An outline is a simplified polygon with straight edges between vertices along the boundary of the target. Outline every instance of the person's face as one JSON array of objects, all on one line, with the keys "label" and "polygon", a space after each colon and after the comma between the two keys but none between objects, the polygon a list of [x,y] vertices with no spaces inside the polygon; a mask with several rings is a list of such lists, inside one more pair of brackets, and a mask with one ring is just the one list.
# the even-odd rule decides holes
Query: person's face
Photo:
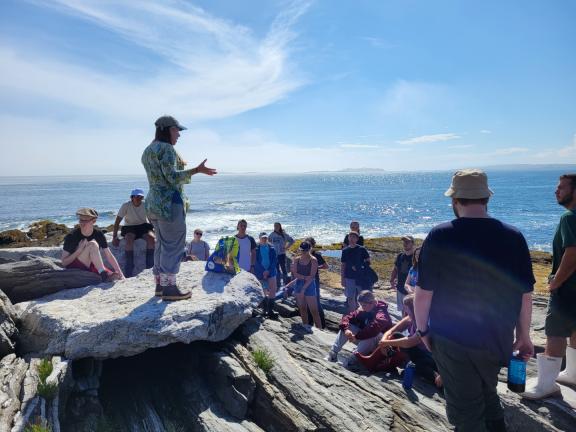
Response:
[{"label": "person's face", "polygon": [[279,232],[280,232],[280,225],[279,223],[275,223],[274,226],[274,231]]},{"label": "person's face", "polygon": [[247,228],[247,224],[245,223],[239,223],[237,226],[238,232],[243,234],[244,233],[245,233]]},{"label": "person's face", "polygon": [[408,240],[403,240],[403,248],[405,252],[408,252],[412,250],[414,245],[414,244],[412,241]]},{"label": "person's face", "polygon": [[360,227],[359,223],[355,222],[354,222],[350,224],[350,228],[352,231],[359,232]]},{"label": "person's face", "polygon": [[142,204],[143,198],[142,196],[132,196],[131,199],[132,204],[136,207],[138,207]]},{"label": "person's face", "polygon": [[96,218],[92,218],[88,216],[79,216],[79,224],[82,231],[86,231],[92,229],[95,222],[96,222]]},{"label": "person's face", "polygon": [[178,128],[174,126],[173,126],[169,128],[170,134],[170,141],[172,145],[175,145],[180,135],[180,132]]},{"label": "person's face", "polygon": [[562,206],[569,206],[575,199],[574,194],[575,196],[575,189],[572,188],[570,179],[561,179],[558,184],[555,193],[556,198],[558,203]]},{"label": "person's face", "polygon": [[375,300],[370,302],[361,302],[359,303],[363,311],[367,312],[371,312],[374,308],[376,304]]},{"label": "person's face", "polygon": [[260,244],[264,245],[267,244],[268,240],[268,237],[260,237]]},{"label": "person's face", "polygon": [[348,237],[349,245],[354,246],[357,244],[358,238],[357,236],[353,235],[349,235]]},{"label": "person's face", "polygon": [[201,240],[202,236],[202,232],[195,231],[194,234],[194,240],[198,241]]}]

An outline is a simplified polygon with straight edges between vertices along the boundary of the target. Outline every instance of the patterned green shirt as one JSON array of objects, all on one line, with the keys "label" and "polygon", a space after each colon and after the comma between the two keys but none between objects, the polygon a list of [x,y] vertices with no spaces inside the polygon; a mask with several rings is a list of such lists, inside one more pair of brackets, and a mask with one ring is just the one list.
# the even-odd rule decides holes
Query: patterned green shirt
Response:
[{"label": "patterned green shirt", "polygon": [[145,207],[148,214],[149,218],[159,217],[165,219],[171,219],[171,209],[174,192],[178,192],[182,198],[184,205],[185,212],[187,212],[189,205],[189,200],[185,195],[183,189],[183,184],[191,182],[191,174],[189,170],[184,170],[184,163],[175,150],[173,145],[160,141],[154,141],[144,150],[141,161],[146,171],[149,183],[149,191],[145,201]]}]

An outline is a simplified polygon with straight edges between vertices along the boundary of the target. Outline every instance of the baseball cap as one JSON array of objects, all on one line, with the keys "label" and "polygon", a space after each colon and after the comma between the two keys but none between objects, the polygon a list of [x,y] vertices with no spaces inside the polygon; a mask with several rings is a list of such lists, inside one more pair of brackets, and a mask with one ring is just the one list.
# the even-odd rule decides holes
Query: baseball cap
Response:
[{"label": "baseball cap", "polygon": [[409,241],[414,242],[414,237],[410,235],[406,235],[401,237],[402,240],[406,240]]},{"label": "baseball cap", "polygon": [[262,232],[259,234],[259,238],[264,238],[264,237],[268,238],[268,234],[266,232]]},{"label": "baseball cap", "polygon": [[85,216],[89,217],[96,218],[98,217],[98,213],[95,209],[89,208],[81,208],[76,211],[76,215],[79,216]]},{"label": "baseball cap", "polygon": [[156,128],[165,129],[165,128],[176,127],[177,127],[180,131],[188,129],[187,128],[183,126],[172,116],[168,116],[166,115],[167,116],[162,116],[158,118],[155,122],[155,124]]},{"label": "baseball cap", "polygon": [[140,196],[144,197],[145,195],[143,190],[142,189],[136,188],[137,189],[133,189],[131,193],[131,196]]},{"label": "baseball cap", "polygon": [[311,244],[305,241],[300,244],[299,249],[303,251],[307,251],[310,250],[311,246]]},{"label": "baseball cap", "polygon": [[479,169],[466,169],[458,171],[453,175],[451,184],[448,190],[443,195],[454,198],[471,199],[480,199],[487,198],[494,194],[493,192],[488,186],[487,176],[485,172]]}]

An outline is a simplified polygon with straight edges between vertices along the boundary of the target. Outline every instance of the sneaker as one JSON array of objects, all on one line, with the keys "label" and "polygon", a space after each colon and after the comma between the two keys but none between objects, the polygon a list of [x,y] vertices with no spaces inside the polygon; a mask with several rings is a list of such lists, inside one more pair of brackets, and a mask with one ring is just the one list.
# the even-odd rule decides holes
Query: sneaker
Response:
[{"label": "sneaker", "polygon": [[160,284],[156,284],[155,291],[155,296],[157,296],[162,297],[163,293],[163,288]]},{"label": "sneaker", "polygon": [[181,290],[175,285],[169,285],[163,288],[162,299],[164,301],[173,301],[184,300],[190,298],[192,294],[191,291],[185,291]]},{"label": "sneaker", "polygon": [[338,354],[331,350],[330,350],[324,359],[327,361],[332,362],[336,362],[338,359]]}]

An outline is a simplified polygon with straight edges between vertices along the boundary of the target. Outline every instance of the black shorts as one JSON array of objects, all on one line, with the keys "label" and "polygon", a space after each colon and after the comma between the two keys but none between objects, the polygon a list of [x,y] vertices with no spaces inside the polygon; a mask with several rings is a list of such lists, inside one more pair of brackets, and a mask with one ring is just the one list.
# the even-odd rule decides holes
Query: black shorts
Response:
[{"label": "black shorts", "polygon": [[146,223],[138,225],[124,226],[121,227],[121,236],[125,237],[129,233],[134,233],[137,239],[142,237],[150,231],[153,231],[153,225],[149,223]]},{"label": "black shorts", "polygon": [[545,332],[546,336],[555,337],[570,337],[576,330],[576,312],[573,305],[565,307],[557,296],[552,295],[549,300],[545,323]]}]

